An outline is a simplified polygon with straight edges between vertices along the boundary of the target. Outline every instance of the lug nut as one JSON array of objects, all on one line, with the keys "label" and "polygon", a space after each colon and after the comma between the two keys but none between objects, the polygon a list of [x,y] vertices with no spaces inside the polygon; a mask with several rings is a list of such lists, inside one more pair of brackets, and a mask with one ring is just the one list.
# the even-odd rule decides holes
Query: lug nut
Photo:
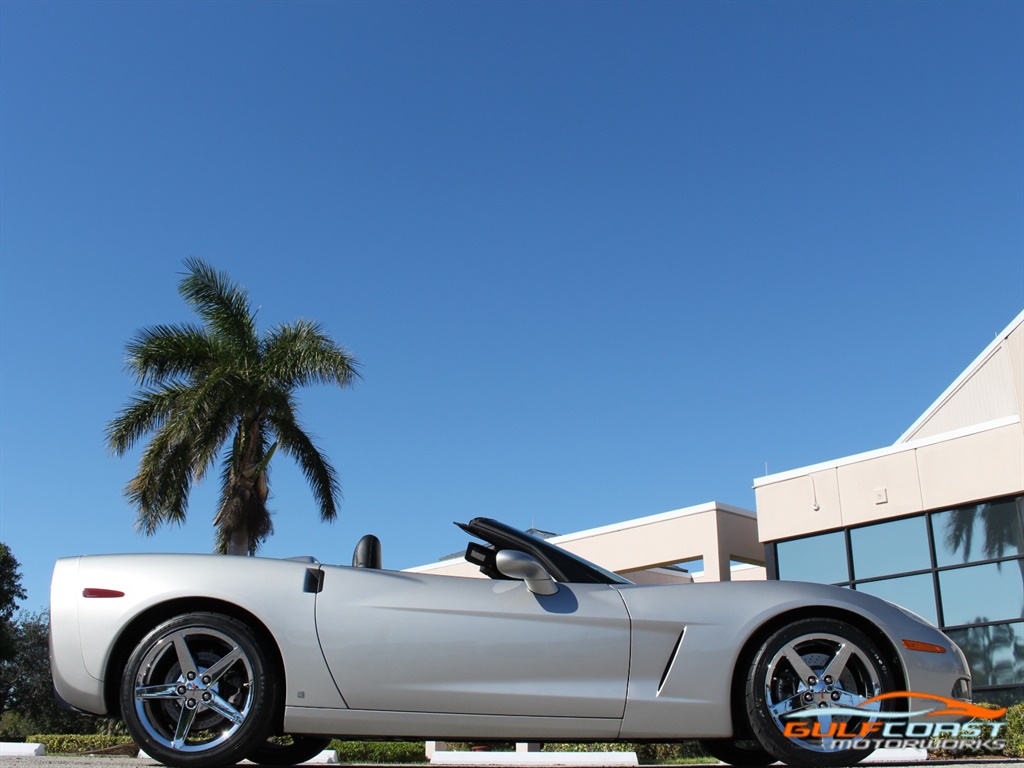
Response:
[{"label": "lug nut", "polygon": [[813,693],[809,691],[808,691],[803,694],[803,699],[808,702],[814,701],[813,700]]},{"label": "lug nut", "polygon": [[202,696],[203,701],[205,702],[209,702],[212,698],[210,693],[208,692],[204,692]]},{"label": "lug nut", "polygon": [[814,675],[812,675],[808,677],[807,681],[808,685],[813,686],[817,684],[818,680]]},{"label": "lug nut", "polygon": [[823,702],[819,704],[819,708],[827,708],[829,705],[825,702]]},{"label": "lug nut", "polygon": [[209,685],[211,682],[211,677],[208,675],[204,675],[202,678],[202,683],[205,685]]},{"label": "lug nut", "polygon": [[196,673],[192,671],[189,671],[186,676],[189,681],[193,681],[196,677]]},{"label": "lug nut", "polygon": [[183,685],[179,685],[176,690],[179,695],[183,695],[185,694],[187,690],[185,686]]},{"label": "lug nut", "polygon": [[190,699],[186,700],[186,707],[189,709],[195,709],[197,706],[197,702],[193,699]]},{"label": "lug nut", "polygon": [[831,694],[831,699],[834,701],[838,701],[840,698],[840,693],[837,691],[833,691]]},{"label": "lug nut", "polygon": [[826,675],[823,679],[824,683],[829,686],[833,685],[834,681],[832,677],[828,675]]}]

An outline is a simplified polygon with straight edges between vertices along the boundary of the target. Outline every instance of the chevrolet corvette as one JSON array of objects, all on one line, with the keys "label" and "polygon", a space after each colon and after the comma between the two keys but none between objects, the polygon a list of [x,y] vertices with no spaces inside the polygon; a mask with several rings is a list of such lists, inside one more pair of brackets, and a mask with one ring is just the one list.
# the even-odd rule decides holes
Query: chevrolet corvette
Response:
[{"label": "chevrolet corvette", "polygon": [[[58,559],[52,579],[50,656],[55,692],[63,706],[122,719],[135,742],[157,761],[182,768],[215,768],[247,758],[268,766],[303,762],[324,748],[331,738],[546,742],[666,742],[698,738],[708,752],[734,765],[848,765],[869,755],[871,749],[835,749],[834,723],[851,729],[901,710],[899,691],[970,701],[970,673],[962,652],[943,633],[910,611],[861,592],[817,584],[776,581],[640,585],[496,520],[479,517],[459,526],[471,537],[464,556],[488,578],[468,578],[382,569],[379,539],[367,535],[357,545],[352,565],[328,565],[309,557],[278,559],[194,554],[81,556]],[[815,730],[787,730],[788,719],[803,715],[816,717]]]}]

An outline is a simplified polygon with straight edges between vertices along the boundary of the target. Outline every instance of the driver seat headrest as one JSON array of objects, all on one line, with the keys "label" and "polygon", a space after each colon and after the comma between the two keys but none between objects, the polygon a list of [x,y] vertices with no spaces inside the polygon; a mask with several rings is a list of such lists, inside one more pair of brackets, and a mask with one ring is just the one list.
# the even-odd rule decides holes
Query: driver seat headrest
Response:
[{"label": "driver seat headrest", "polygon": [[375,535],[367,534],[360,539],[356,546],[353,554],[352,565],[354,567],[381,569],[382,563],[381,542]]}]

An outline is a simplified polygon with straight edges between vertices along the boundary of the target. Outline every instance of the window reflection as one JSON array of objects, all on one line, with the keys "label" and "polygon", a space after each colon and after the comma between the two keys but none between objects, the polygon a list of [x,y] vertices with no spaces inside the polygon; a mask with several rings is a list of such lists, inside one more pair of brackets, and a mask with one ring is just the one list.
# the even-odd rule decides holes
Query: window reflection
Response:
[{"label": "window reflection", "polygon": [[1000,564],[994,563],[939,572],[940,591],[945,625],[950,626],[1021,618],[1024,614],[1024,559]]},{"label": "window reflection", "polygon": [[938,620],[932,575],[931,573],[857,584],[855,589],[879,597],[902,606],[918,614],[934,624],[938,624]]},{"label": "window reflection", "polygon": [[1022,529],[1024,525],[1024,497],[997,502],[972,505],[939,513],[932,516],[933,533],[936,550],[937,564],[940,566],[979,561],[1024,554],[1022,543]]},{"label": "window reflection", "polygon": [[779,580],[804,581],[830,584],[845,582],[849,579],[847,564],[845,536],[839,531],[776,544]]},{"label": "window reflection", "polygon": [[851,530],[851,545],[853,554],[854,576],[857,580],[898,573],[929,569],[931,564],[924,518],[918,516]]},{"label": "window reflection", "polygon": [[1024,623],[1017,623],[952,630],[947,633],[952,640],[957,643],[964,652],[969,662],[972,674],[972,682],[975,687],[1024,683]]}]

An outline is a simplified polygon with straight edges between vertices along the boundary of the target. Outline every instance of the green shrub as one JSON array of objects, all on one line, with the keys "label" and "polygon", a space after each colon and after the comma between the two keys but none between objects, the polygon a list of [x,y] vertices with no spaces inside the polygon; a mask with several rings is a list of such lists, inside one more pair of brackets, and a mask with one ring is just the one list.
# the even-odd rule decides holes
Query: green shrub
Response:
[{"label": "green shrub", "polygon": [[1005,739],[1005,745],[1004,754],[1009,757],[1024,758],[1024,703],[1009,707],[1005,716],[1006,723],[1000,735]]},{"label": "green shrub", "polygon": [[402,742],[384,741],[380,742],[366,741],[344,741],[336,739],[329,744],[328,749],[334,749],[337,753],[339,761],[343,763],[370,764],[425,763],[426,759],[424,742]]},{"label": "green shrub", "polygon": [[[987,750],[967,747],[954,749],[940,748],[932,748],[927,750],[929,759],[933,760],[940,759],[957,759],[962,758],[991,756],[995,753]],[[991,726],[981,720],[982,732],[982,739],[991,739]],[[977,706],[991,710],[1003,709],[1000,705],[984,702],[976,702]],[[953,738],[953,734],[949,732],[941,732],[934,737],[941,742]]]},{"label": "green shrub", "polygon": [[38,734],[26,737],[26,741],[30,743],[41,743],[45,747],[47,754],[86,754],[100,752],[108,754],[121,754],[134,755],[138,754],[138,748],[135,744],[121,736],[113,736],[93,734]]}]

